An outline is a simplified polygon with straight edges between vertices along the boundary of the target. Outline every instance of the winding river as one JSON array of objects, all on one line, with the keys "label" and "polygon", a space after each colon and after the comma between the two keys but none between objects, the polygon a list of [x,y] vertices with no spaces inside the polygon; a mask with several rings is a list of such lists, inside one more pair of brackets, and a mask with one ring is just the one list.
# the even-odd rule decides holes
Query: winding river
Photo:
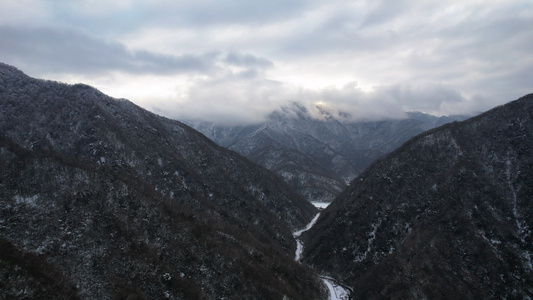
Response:
[{"label": "winding river", "polygon": [[[328,288],[329,292],[329,300],[345,300],[349,299],[349,291],[336,283],[333,278],[326,276],[322,275],[318,275],[319,278],[321,278]],[[301,234],[313,227],[321,213],[318,213],[305,228],[297,231],[293,233],[293,235],[297,243],[297,248],[295,254],[295,261],[300,262],[303,249],[303,244],[300,238]]]}]

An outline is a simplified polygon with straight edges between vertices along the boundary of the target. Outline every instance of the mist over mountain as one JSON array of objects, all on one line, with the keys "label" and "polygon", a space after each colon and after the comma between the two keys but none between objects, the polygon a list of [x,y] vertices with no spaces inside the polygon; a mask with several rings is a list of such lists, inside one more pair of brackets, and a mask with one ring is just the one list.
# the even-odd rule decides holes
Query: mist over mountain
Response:
[{"label": "mist over mountain", "polygon": [[375,162],[352,182],[350,186],[323,211],[312,229],[303,234],[305,242],[303,259],[319,270],[330,274],[353,289],[354,299],[530,299],[533,295],[533,237],[532,232],[533,222],[533,95],[529,95],[465,121],[448,124],[421,134],[407,142],[398,149]]},{"label": "mist over mountain", "polygon": [[316,208],[296,194],[277,176],[235,153],[219,146],[184,124],[155,115],[125,100],[111,98],[84,84],[69,85],[30,78],[14,67],[0,64],[0,244],[2,248],[0,259],[0,298],[23,297],[47,297],[93,299],[251,299],[319,299],[326,296],[313,271],[294,261],[295,242],[291,232],[302,227],[316,214]]},{"label": "mist over mountain", "polygon": [[318,105],[312,110],[296,102],[270,114],[267,120],[263,123],[244,126],[222,126],[211,122],[193,121],[185,121],[217,143],[241,154],[274,172],[302,196],[310,201],[329,202],[345,188],[347,184],[376,159],[400,146],[403,142],[424,131],[449,122],[466,119],[466,116],[451,116],[439,117],[417,112],[407,113],[404,119],[393,119],[353,122],[351,116],[347,113]]}]

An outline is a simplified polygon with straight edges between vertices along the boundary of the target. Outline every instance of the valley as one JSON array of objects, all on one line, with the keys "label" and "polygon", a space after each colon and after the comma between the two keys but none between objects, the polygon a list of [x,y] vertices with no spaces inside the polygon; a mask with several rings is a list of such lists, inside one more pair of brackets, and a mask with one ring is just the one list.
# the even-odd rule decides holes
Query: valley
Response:
[{"label": "valley", "polygon": [[461,122],[411,112],[405,119],[346,124],[331,116],[343,115],[323,109],[319,119],[297,103],[273,113],[264,124],[236,127],[220,127],[215,124],[176,121],[156,115],[124,99],[115,99],[85,84],[72,85],[30,77],[14,67],[0,63],[0,299],[440,299],[524,299],[533,298],[533,272],[531,258],[533,251],[533,95],[528,95]]},{"label": "valley", "polygon": [[392,151],[410,138],[427,130],[450,122],[464,120],[467,116],[456,115],[439,117],[417,112],[406,113],[404,118],[372,121],[352,121],[346,112],[331,110],[318,106],[309,108],[295,102],[271,113],[263,123],[238,126],[219,125],[215,123],[197,120],[186,120],[185,122],[218,144],[233,150],[275,173],[305,199],[315,203],[329,203],[348,186],[350,182],[375,160],[383,155]]},{"label": "valley", "polygon": [[[328,288],[330,300],[345,300],[349,299],[350,292],[344,287],[338,284],[333,278],[326,276],[322,275],[318,275],[319,279],[320,277],[324,283]],[[301,235],[312,228],[320,215],[318,212],[308,225],[306,227],[300,230],[294,232],[293,235],[297,243],[297,246],[295,254],[295,261],[300,262],[304,247],[303,243],[300,238]]]}]

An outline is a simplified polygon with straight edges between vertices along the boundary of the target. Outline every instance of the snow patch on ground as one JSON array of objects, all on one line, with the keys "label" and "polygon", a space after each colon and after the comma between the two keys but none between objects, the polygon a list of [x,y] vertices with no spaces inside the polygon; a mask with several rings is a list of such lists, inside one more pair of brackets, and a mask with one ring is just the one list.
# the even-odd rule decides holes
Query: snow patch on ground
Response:
[{"label": "snow patch on ground", "polygon": [[349,292],[344,288],[336,284],[335,281],[331,278],[323,276],[321,278],[328,288],[330,296],[329,297],[330,300],[345,300],[349,299]]},{"label": "snow patch on ground", "polygon": [[295,261],[299,262],[301,258],[301,255],[303,251],[303,245],[299,239],[296,239],[297,244],[297,248],[295,254]]},{"label": "snow patch on ground", "polygon": [[[333,300],[345,300],[349,299],[349,291],[336,283],[332,278],[325,276],[319,275],[328,288],[330,295],[328,299]],[[318,219],[321,213],[318,213],[305,228],[297,231],[293,233],[293,235],[297,243],[297,248],[295,254],[295,261],[299,262],[303,251],[303,245],[299,238],[302,233],[310,229],[314,226]]]},{"label": "snow patch on ground", "polygon": [[15,194],[14,199],[17,205],[23,204],[34,207],[38,206],[37,205],[36,201],[39,199],[39,194],[37,194],[32,196],[26,197],[18,195],[16,195]]},{"label": "snow patch on ground", "polygon": [[312,204],[316,207],[320,209],[325,209],[323,208],[329,207],[327,206],[331,203],[325,202],[311,201]]},{"label": "snow patch on ground", "polygon": [[300,230],[293,233],[293,237],[294,237],[297,243],[297,248],[295,254],[295,261],[300,261],[302,252],[303,252],[303,245],[299,238],[303,232],[304,232],[308,230],[315,224],[317,220],[320,215],[320,213],[318,213],[305,228]]},{"label": "snow patch on ground", "polygon": [[522,221],[519,212],[518,205],[518,201],[515,189],[513,185],[511,173],[512,164],[511,160],[506,160],[506,171],[507,183],[509,187],[512,194],[513,199],[513,215],[515,219],[517,230],[517,235],[524,244],[525,240],[528,235],[529,235],[529,231],[527,225],[525,225],[523,219]]},{"label": "snow patch on ground", "polygon": [[364,260],[371,251],[372,246],[374,239],[375,241],[377,229],[380,227],[382,220],[378,218],[378,222],[376,223],[371,224],[372,229],[368,236],[369,236],[368,241],[367,248],[364,253],[354,258],[354,262],[360,262]]}]

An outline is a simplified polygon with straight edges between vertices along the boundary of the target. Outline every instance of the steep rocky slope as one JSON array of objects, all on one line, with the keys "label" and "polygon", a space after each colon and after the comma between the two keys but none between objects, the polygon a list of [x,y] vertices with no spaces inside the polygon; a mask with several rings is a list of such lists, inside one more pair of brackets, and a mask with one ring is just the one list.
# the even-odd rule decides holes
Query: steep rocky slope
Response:
[{"label": "steep rocky slope", "polygon": [[220,126],[207,122],[189,122],[193,127],[221,145],[238,152],[253,161],[271,170],[281,177],[302,196],[310,201],[329,202],[345,188],[348,182],[360,173],[373,161],[384,154],[393,150],[410,138],[441,123],[466,118],[462,116],[442,117],[441,118],[421,113],[409,113],[406,119],[362,122],[345,122],[341,114],[317,107],[319,117],[313,116],[308,109],[294,102],[291,106],[285,107],[271,114],[265,123],[246,126]]},{"label": "steep rocky slope", "polygon": [[130,297],[161,299],[228,298],[233,299],[251,298],[280,299],[284,296],[295,299],[320,298],[322,290],[312,271],[294,262],[293,255],[296,244],[290,232],[305,225],[316,212],[314,207],[294,193],[275,175],[231,151],[225,150],[182,123],[157,116],[142,109],[125,100],[113,99],[86,85],[68,85],[30,78],[11,66],[0,65],[0,238],[13,248],[14,256],[1,257],[2,296],[8,298],[23,291],[24,276],[43,283],[36,288],[49,288],[48,275],[37,269],[17,273],[23,280],[14,279],[6,269],[11,265],[24,266],[19,257],[29,257],[53,267],[61,284],[53,289],[88,299],[120,299]]},{"label": "steep rocky slope", "polygon": [[529,95],[463,122],[448,124],[415,137],[389,155],[375,162],[364,172],[322,213],[315,226],[304,235],[305,243],[304,260],[320,270],[329,273],[353,288],[355,299],[528,299],[533,297],[533,237],[531,232],[533,225],[533,95]]}]

